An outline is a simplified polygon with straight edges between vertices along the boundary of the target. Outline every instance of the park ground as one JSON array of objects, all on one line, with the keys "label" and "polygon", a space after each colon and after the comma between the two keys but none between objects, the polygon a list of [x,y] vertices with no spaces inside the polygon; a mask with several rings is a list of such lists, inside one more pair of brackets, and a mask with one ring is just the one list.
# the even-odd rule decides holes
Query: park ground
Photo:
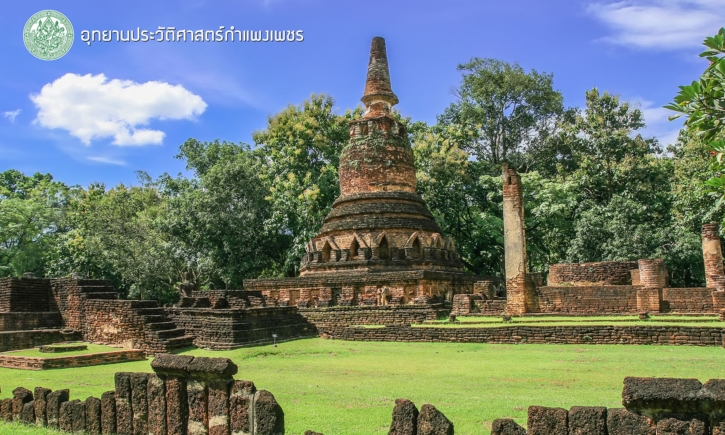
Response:
[{"label": "park ground", "polygon": [[[627,376],[684,377],[704,380],[725,377],[725,349],[717,347],[608,345],[504,345],[448,343],[396,343],[350,342],[315,338],[282,343],[278,347],[264,346],[224,351],[186,350],[184,354],[230,358],[240,367],[236,379],[253,380],[258,388],[271,391],[284,409],[287,435],[303,434],[307,428],[331,435],[386,434],[389,426],[395,398],[412,399],[419,407],[425,403],[434,404],[453,421],[458,435],[488,434],[494,418],[511,417],[524,425],[528,406],[537,405],[568,408],[575,405],[621,406],[622,380]],[[70,388],[72,399],[81,399],[113,389],[113,374],[119,371],[150,371],[150,360],[81,368],[32,371],[0,368],[1,397],[10,397],[13,387],[22,386],[31,389],[38,385],[54,389]],[[11,424],[0,424],[0,435],[21,434],[45,435],[55,432],[34,428],[24,428]]]}]

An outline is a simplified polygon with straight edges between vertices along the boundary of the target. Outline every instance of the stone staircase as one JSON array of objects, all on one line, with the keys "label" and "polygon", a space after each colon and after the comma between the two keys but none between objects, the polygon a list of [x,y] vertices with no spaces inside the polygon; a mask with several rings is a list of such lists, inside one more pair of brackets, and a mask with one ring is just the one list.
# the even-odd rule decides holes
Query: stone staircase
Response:
[{"label": "stone staircase", "polygon": [[[132,312],[142,323],[145,337],[144,350],[151,353],[169,352],[186,347],[192,346],[194,337],[186,334],[185,330],[177,327],[175,323],[168,318],[164,310],[156,301],[142,300],[125,301]],[[84,280],[79,283],[79,292],[84,299],[107,300],[118,300],[118,292],[105,280]]]},{"label": "stone staircase", "polygon": [[79,281],[78,287],[80,294],[85,296],[86,299],[118,299],[118,293],[114,288],[114,287],[104,280],[93,280],[86,279]]},{"label": "stone staircase", "polygon": [[157,301],[132,301],[131,308],[136,315],[143,320],[146,341],[146,345],[151,351],[160,352],[168,352],[186,347],[193,346],[193,336],[187,334],[183,328],[177,328],[176,324],[167,317],[164,309],[158,305]]}]

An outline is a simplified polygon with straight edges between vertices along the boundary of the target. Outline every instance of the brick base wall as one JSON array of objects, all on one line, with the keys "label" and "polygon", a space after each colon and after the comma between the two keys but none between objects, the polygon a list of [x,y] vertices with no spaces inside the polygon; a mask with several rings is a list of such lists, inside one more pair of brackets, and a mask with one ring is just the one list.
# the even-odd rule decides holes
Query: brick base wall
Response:
[{"label": "brick base wall", "polygon": [[75,332],[65,333],[58,329],[47,329],[45,330],[12,331],[0,332],[0,352],[4,351],[33,348],[34,347],[66,341],[81,340],[81,335]]},{"label": "brick base wall", "polygon": [[317,309],[301,309],[300,314],[316,327],[320,334],[329,334],[338,329],[354,325],[401,325],[420,324],[427,320],[434,320],[439,316],[447,316],[449,311],[430,307],[400,306],[374,306],[372,307],[336,307]]},{"label": "brick base wall", "polygon": [[357,327],[337,328],[331,331],[334,338],[355,341],[437,342],[485,343],[508,344],[526,343],[531,344],[617,344],[719,346],[723,346],[723,329],[710,327],[633,326],[504,326],[493,328],[454,328],[412,327],[400,325],[381,328],[369,328]]},{"label": "brick base wall", "polygon": [[46,358],[9,355],[0,355],[0,366],[2,367],[31,370],[38,370],[58,368],[81,367],[114,363],[141,360],[145,359],[144,352],[140,350],[129,350],[131,349],[109,352],[85,355],[61,356]]}]

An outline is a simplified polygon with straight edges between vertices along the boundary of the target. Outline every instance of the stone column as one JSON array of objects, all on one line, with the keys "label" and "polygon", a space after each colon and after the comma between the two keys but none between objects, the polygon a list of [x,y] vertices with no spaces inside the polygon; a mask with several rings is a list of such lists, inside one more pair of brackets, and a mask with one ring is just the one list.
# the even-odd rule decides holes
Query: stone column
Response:
[{"label": "stone column", "polygon": [[133,435],[133,415],[131,405],[131,373],[125,372],[119,372],[115,374],[115,390],[116,412],[116,430],[118,435]]},{"label": "stone column", "polygon": [[704,261],[706,282],[706,287],[711,288],[715,288],[716,284],[712,277],[716,276],[725,275],[725,269],[723,265],[723,260],[720,236],[719,235],[719,224],[715,222],[702,225],[702,245]]},{"label": "stone column", "polygon": [[637,311],[641,313],[648,312],[659,312],[661,308],[662,296],[662,289],[667,287],[667,271],[663,259],[638,259],[639,269],[639,275],[641,288],[637,290]]},{"label": "stone column", "polygon": [[101,399],[101,433],[104,435],[111,435],[116,433],[116,410],[115,391],[107,391],[102,394]]},{"label": "stone column", "polygon": [[35,411],[36,425],[40,427],[47,427],[47,414],[46,410],[47,404],[47,397],[52,391],[48,389],[41,387],[36,387],[34,391],[34,401]]},{"label": "stone column", "polygon": [[148,379],[147,386],[148,414],[148,431],[149,435],[166,435],[166,411],[167,407],[166,400],[166,394],[164,381],[156,375],[151,374]]},{"label": "stone column", "polygon": [[133,417],[133,431],[134,435],[148,435],[148,412],[147,393],[148,373],[133,373],[131,376],[131,397]]},{"label": "stone column", "polygon": [[503,213],[507,305],[508,314],[517,315],[536,311],[536,298],[533,284],[527,275],[527,256],[526,251],[523,194],[520,175],[514,170],[504,163],[503,168]]}]

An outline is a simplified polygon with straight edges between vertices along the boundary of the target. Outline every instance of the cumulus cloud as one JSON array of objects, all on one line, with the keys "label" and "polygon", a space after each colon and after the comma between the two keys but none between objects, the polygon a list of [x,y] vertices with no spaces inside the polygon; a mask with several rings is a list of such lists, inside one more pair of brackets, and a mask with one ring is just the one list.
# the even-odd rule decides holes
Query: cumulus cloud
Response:
[{"label": "cumulus cloud", "polygon": [[3,116],[4,116],[12,123],[14,123],[17,116],[21,113],[21,109],[15,109],[17,110],[3,112]]},{"label": "cumulus cloud", "polygon": [[38,94],[30,95],[31,99],[38,109],[38,114],[34,122],[45,128],[65,130],[88,146],[93,139],[113,138],[112,144],[124,146],[135,146],[161,144],[165,135],[163,131],[145,128],[151,120],[171,120],[194,119],[206,110],[207,105],[200,96],[193,94],[180,85],[171,85],[165,82],[153,81],[142,83],[116,79],[108,80],[104,74],[92,75],[80,75],[68,73],[51,83],[45,85]]},{"label": "cumulus cloud", "polygon": [[629,0],[609,3],[598,2],[587,5],[587,11],[607,25],[613,33],[603,40],[616,44],[640,48],[666,50],[689,48],[699,46],[706,37],[715,34],[725,21],[725,0]]}]

